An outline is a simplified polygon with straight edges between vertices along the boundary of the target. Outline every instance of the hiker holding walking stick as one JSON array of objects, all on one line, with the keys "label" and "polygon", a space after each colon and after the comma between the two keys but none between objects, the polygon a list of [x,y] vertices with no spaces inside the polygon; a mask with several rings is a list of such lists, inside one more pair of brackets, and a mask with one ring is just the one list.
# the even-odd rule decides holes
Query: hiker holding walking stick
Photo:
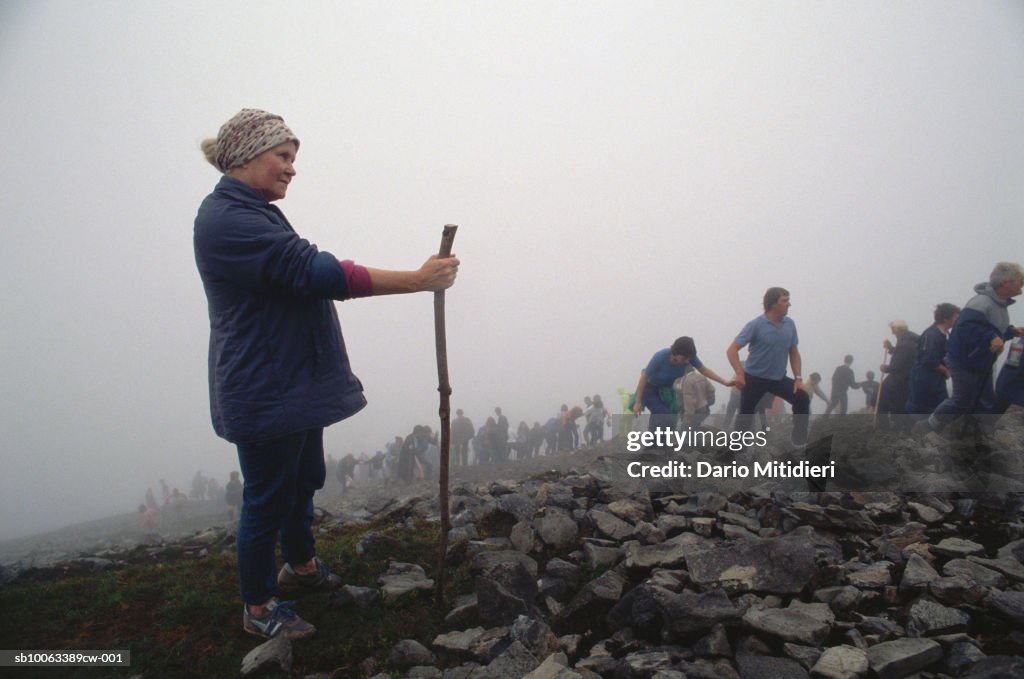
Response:
[{"label": "hiker holding walking stick", "polygon": [[[454,283],[460,260],[432,255],[417,270],[399,271],[364,267],[321,250],[299,236],[273,202],[284,198],[294,177],[299,141],[280,116],[256,109],[243,109],[221,127],[217,136],[201,143],[205,157],[223,176],[199,208],[194,227],[195,258],[208,301],[211,335],[209,349],[209,382],[212,422],[217,434],[236,445],[244,482],[244,495],[236,541],[245,631],[264,637],[306,638],[316,632],[313,626],[300,618],[277,593],[305,589],[330,590],[342,583],[316,555],[312,526],[314,492],[323,486],[326,473],[323,446],[323,428],[359,412],[366,404],[361,383],[352,373],[333,301],[365,296],[445,290]],[[278,534],[284,566],[277,574],[275,555]]]},{"label": "hiker holding walking stick", "polygon": [[951,331],[946,345],[948,365],[952,380],[952,395],[939,404],[927,420],[929,429],[939,429],[959,416],[972,413],[992,413],[994,408],[994,393],[992,379],[993,367],[1007,340],[1024,335],[1024,328],[1010,326],[1008,308],[1021,293],[1024,282],[1024,269],[1018,263],[1000,262],[994,268],[987,283],[979,283],[975,288],[976,293],[961,311]]}]

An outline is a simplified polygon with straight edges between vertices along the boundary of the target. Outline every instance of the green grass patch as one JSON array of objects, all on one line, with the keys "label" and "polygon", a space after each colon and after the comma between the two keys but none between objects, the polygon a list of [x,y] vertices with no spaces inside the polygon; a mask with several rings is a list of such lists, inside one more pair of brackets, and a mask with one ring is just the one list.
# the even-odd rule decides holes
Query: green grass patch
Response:
[{"label": "green grass patch", "polygon": [[[50,650],[131,650],[132,665],[124,668],[19,668],[18,677],[127,677],[140,674],[164,679],[237,676],[243,656],[263,641],[242,631],[235,555],[230,547],[201,559],[158,563],[139,562],[114,572],[35,579],[29,576],[0,589],[0,603],[9,614],[0,618],[0,649]],[[371,656],[386,670],[389,647],[403,638],[414,638],[428,646],[436,635],[446,630],[442,622],[456,595],[467,592],[471,584],[464,567],[449,568],[444,603],[438,606],[432,593],[411,594],[397,600],[380,601],[366,610],[330,608],[324,592],[298,596],[297,612],[318,628],[317,636],[294,645],[294,664],[291,676],[302,676],[316,672],[334,672],[336,677],[360,677],[359,664]],[[391,559],[419,564],[435,579],[437,526],[424,524],[411,528],[378,525],[344,529],[318,534],[318,554],[348,584],[374,588]],[[376,530],[394,539],[387,547],[359,556],[355,545],[368,530]]]}]

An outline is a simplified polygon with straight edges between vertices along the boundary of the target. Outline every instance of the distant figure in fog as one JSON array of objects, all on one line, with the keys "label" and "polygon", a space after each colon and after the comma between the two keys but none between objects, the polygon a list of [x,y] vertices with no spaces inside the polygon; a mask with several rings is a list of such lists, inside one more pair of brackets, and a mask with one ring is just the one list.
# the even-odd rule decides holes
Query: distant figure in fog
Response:
[{"label": "distant figure in fog", "polygon": [[217,479],[211,476],[207,481],[207,501],[212,502],[216,502],[222,499],[222,490]]},{"label": "distant figure in fog", "polygon": [[847,414],[848,408],[848,390],[859,388],[858,384],[851,366],[854,360],[853,355],[846,355],[842,365],[836,367],[831,378],[831,391],[825,415],[831,414],[834,410],[838,409],[838,414],[843,415]]},{"label": "distant figure in fog", "polygon": [[156,511],[158,510],[158,506],[156,502],[152,488],[151,487],[147,489],[145,496],[145,502],[146,506]]},{"label": "distant figure in fog", "polygon": [[540,448],[544,441],[544,432],[539,422],[535,421],[530,431],[530,435],[529,439],[530,445],[530,457],[539,457],[540,453]]},{"label": "distant figure in fog", "polygon": [[544,427],[545,455],[551,455],[557,452],[559,435],[561,430],[561,423],[562,419],[560,415],[551,418],[545,423]]},{"label": "distant figure in fog", "polygon": [[817,396],[826,403],[827,408],[832,405],[825,395],[820,386],[821,382],[821,375],[816,372],[812,372],[809,376],[807,381],[803,383],[802,388],[808,393],[809,401],[813,401],[813,396]]},{"label": "distant figure in fog", "polygon": [[197,470],[197,471],[193,478],[190,493],[190,498],[197,502],[203,502],[206,496],[207,486],[206,480],[201,471]]},{"label": "distant figure in fog", "polygon": [[140,504],[138,507],[138,511],[140,515],[140,527],[142,531],[149,533],[155,530],[157,521],[157,513],[154,508],[150,507],[145,504]]},{"label": "distant figure in fog", "polygon": [[611,424],[611,415],[605,407],[600,395],[594,395],[588,410],[584,412],[585,422],[585,440],[588,445],[593,445],[604,440],[604,429],[606,421]]},{"label": "distant figure in fog", "polygon": [[455,418],[451,424],[451,429],[452,461],[455,466],[465,466],[469,464],[469,454],[470,442],[474,435],[475,429],[471,420],[465,416],[462,409],[457,409]]},{"label": "distant figure in fog", "polygon": [[959,314],[959,307],[949,303],[938,304],[933,313],[934,323],[921,334],[918,344],[915,363],[911,370],[908,383],[908,398],[905,409],[909,415],[930,415],[934,410],[948,395],[946,383],[950,376],[950,372],[945,364],[946,348],[948,334]]},{"label": "distant figure in fog", "polygon": [[238,519],[243,499],[243,487],[238,470],[230,472],[230,478],[225,487],[224,499],[229,509],[229,516],[231,521],[234,522]]},{"label": "distant figure in fog", "polygon": [[893,320],[889,325],[891,332],[897,340],[895,346],[887,338],[882,345],[891,356],[888,364],[882,363],[879,370],[885,375],[880,388],[878,406],[879,424],[884,427],[891,426],[905,429],[895,417],[906,414],[906,404],[909,391],[910,373],[917,358],[917,347],[919,336],[909,330],[906,322],[902,320]]},{"label": "distant figure in fog", "polygon": [[337,463],[337,467],[335,472],[337,480],[341,486],[341,491],[344,495],[347,491],[354,483],[354,478],[356,463],[356,458],[350,453],[342,457],[342,459]]},{"label": "distant figure in fog", "polygon": [[876,374],[872,371],[867,371],[865,380],[858,383],[858,387],[863,390],[865,397],[865,408],[872,412],[876,408],[878,392],[880,387],[880,383],[874,379]]},{"label": "distant figure in fog", "polygon": [[495,417],[495,426],[492,435],[492,459],[497,462],[503,462],[508,460],[508,448],[510,424],[506,416],[502,414],[502,410],[499,406],[494,409]]},{"label": "distant figure in fog", "polygon": [[480,427],[472,443],[476,460],[476,464],[489,464],[494,461],[493,446],[494,431],[496,424],[493,417],[488,417],[484,425]]}]

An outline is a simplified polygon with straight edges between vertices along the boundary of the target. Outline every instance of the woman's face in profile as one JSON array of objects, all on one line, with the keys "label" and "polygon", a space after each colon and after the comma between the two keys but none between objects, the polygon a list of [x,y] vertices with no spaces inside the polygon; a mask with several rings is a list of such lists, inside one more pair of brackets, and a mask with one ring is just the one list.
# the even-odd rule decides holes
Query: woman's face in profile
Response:
[{"label": "woman's face in profile", "polygon": [[297,153],[297,145],[291,141],[287,141],[266,151],[231,172],[233,176],[258,191],[269,202],[284,198],[291,180],[296,174],[294,167]]}]

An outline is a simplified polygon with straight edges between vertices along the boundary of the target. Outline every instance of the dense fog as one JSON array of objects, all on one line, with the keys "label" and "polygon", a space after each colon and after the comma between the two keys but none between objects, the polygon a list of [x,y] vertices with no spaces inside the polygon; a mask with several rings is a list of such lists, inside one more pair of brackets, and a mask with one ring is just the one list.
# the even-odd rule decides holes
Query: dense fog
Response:
[{"label": "dense fog", "polygon": [[[211,431],[207,389],[208,310],[192,254],[192,224],[198,204],[219,179],[198,146],[243,106],[279,112],[301,140],[295,180],[280,207],[301,235],[337,256],[375,267],[414,268],[438,248],[443,224],[458,223],[459,280],[446,296],[451,400],[479,425],[499,405],[512,423],[541,421],[595,393],[614,409],[617,387],[632,389],[651,354],[681,335],[692,335],[704,364],[728,377],[725,349],[744,323],[760,313],[763,290],[779,284],[791,292],[805,372],[828,376],[849,352],[858,378],[881,363],[888,320],[904,319],[920,333],[939,301],[963,305],[998,260],[1024,261],[1024,4],[1009,2],[888,3],[748,2],[132,3],[12,0],[0,4],[0,112],[8,169],[0,187],[5,237],[0,253],[0,425],[4,473],[0,478],[0,540],[133,509],[161,478],[186,492],[196,470],[225,482],[237,463],[234,448]],[[438,404],[431,295],[422,294],[338,303],[349,354],[371,405],[327,432],[328,453],[371,454],[418,423],[435,424]]]}]

